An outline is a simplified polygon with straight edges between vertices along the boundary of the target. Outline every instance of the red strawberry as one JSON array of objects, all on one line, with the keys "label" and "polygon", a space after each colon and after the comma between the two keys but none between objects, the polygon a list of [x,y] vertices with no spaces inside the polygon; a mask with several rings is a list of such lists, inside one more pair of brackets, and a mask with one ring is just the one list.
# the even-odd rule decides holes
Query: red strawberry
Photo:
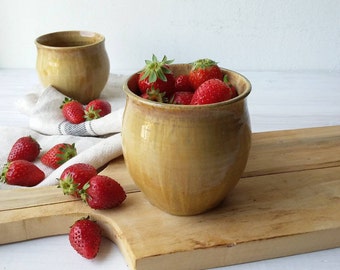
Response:
[{"label": "red strawberry", "polygon": [[194,93],[192,92],[187,92],[177,91],[179,92],[175,92],[170,102],[170,103],[175,104],[186,105],[190,105],[192,98]]},{"label": "red strawberry", "polygon": [[81,197],[91,208],[96,209],[110,209],[115,207],[121,204],[126,198],[126,194],[124,190],[118,182],[111,178],[107,176],[101,175],[96,175],[89,180],[89,182],[85,184],[80,192],[81,193]]},{"label": "red strawberry", "polygon": [[54,146],[44,154],[42,155],[41,160],[42,163],[54,169],[58,168],[61,165],[73,157],[77,155],[77,152],[74,144],[61,143]]},{"label": "red strawberry", "polygon": [[96,99],[88,103],[85,109],[85,118],[86,120],[90,120],[97,119],[111,113],[111,106],[109,102],[105,100],[101,99]]},{"label": "red strawberry", "polygon": [[27,137],[22,137],[17,140],[13,145],[11,149],[7,159],[9,161],[20,160],[34,161],[38,156],[40,152],[40,146],[37,141],[30,136],[25,136]]},{"label": "red strawberry", "polygon": [[73,124],[77,124],[81,123],[85,121],[85,114],[83,106],[81,103],[75,100],[65,97],[65,99],[60,107],[62,110],[63,116],[64,116],[66,120]]},{"label": "red strawberry", "polygon": [[190,72],[189,73],[189,80],[191,85],[193,89],[197,89],[202,83],[210,79],[216,78],[222,80],[223,78],[223,74],[221,70],[215,61],[208,59],[199,59],[192,64],[192,68]]},{"label": "red strawberry", "polygon": [[218,79],[210,79],[202,84],[194,93],[193,97],[191,101],[191,105],[198,105],[215,103],[224,101],[232,98],[232,91],[230,87],[222,81]]},{"label": "red strawberry", "polygon": [[231,98],[233,98],[239,95],[238,94],[236,87],[233,85],[232,84],[229,80],[227,76],[228,75],[224,75],[223,80],[231,89],[232,90],[232,94]]},{"label": "red strawberry", "polygon": [[189,75],[185,74],[183,74],[178,76],[177,76],[175,80],[175,88],[176,92],[194,92],[194,90],[191,86],[189,78]]},{"label": "red strawberry", "polygon": [[71,227],[69,234],[69,241],[72,247],[82,256],[87,259],[94,259],[98,254],[101,242],[101,228],[96,222],[92,220],[88,217],[76,221]]},{"label": "red strawberry", "polygon": [[155,101],[162,103],[167,101],[167,99],[164,92],[160,93],[161,92],[157,89],[154,89],[152,86],[150,90],[149,88],[146,92],[146,93],[141,94],[141,96],[142,98],[150,100]]},{"label": "red strawberry", "polygon": [[71,165],[64,170],[61,175],[59,179],[58,178],[59,183],[58,187],[62,187],[64,195],[71,195],[77,197],[79,197],[79,190],[81,190],[86,182],[88,182],[93,176],[97,175],[97,171],[96,168],[89,164],[81,163],[77,163],[72,165]]},{"label": "red strawberry", "polygon": [[175,79],[173,74],[168,65],[174,61],[172,60],[168,60],[166,56],[163,57],[162,61],[158,61],[157,57],[154,54],[151,61],[146,59],[146,65],[142,72],[139,74],[138,85],[142,95],[152,88],[157,89],[162,93],[163,91],[169,97],[175,90]]},{"label": "red strawberry", "polygon": [[35,164],[26,160],[14,160],[14,161],[7,163],[4,167],[2,171],[1,177],[1,181],[11,185],[27,186],[28,187],[34,186],[40,183],[45,177],[44,172],[39,169]]}]

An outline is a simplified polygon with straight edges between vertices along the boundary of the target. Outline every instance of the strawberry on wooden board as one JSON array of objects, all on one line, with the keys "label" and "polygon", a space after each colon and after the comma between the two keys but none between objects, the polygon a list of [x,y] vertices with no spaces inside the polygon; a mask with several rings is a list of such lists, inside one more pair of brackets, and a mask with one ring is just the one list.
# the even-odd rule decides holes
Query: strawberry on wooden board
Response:
[{"label": "strawberry on wooden board", "polygon": [[177,76],[175,79],[175,88],[176,92],[194,92],[194,90],[191,86],[188,74],[184,74]]},{"label": "strawberry on wooden board", "polygon": [[105,100],[101,99],[95,99],[88,103],[85,108],[85,119],[87,120],[91,120],[100,118],[110,113],[111,113],[111,106],[109,102]]},{"label": "strawberry on wooden board", "polygon": [[52,168],[55,169],[73,157],[77,155],[77,151],[74,144],[63,143],[59,143],[54,146],[41,156],[41,162],[47,166]]},{"label": "strawberry on wooden board", "polygon": [[196,61],[192,64],[192,68],[189,73],[189,80],[191,85],[193,89],[197,89],[202,83],[210,79],[218,79],[223,80],[223,74],[220,68],[215,61],[205,58],[207,59],[200,59]]},{"label": "strawberry on wooden board", "polygon": [[81,123],[85,121],[85,114],[83,106],[81,103],[75,100],[65,97],[65,98],[62,105],[60,106],[63,115],[66,120],[73,124],[77,124]]},{"label": "strawberry on wooden board", "polygon": [[194,93],[192,92],[178,91],[177,93],[176,91],[170,101],[170,103],[174,104],[185,105],[190,105],[192,98]]},{"label": "strawberry on wooden board", "polygon": [[76,221],[71,227],[69,234],[69,241],[72,247],[82,256],[87,259],[94,259],[97,255],[99,251],[101,242],[101,229],[99,225],[88,217],[87,218],[83,218]]},{"label": "strawberry on wooden board", "polygon": [[222,81],[218,79],[212,79],[205,81],[194,93],[194,94],[190,104],[193,105],[199,105],[215,103],[224,101],[228,100],[232,98],[233,92],[231,88],[226,84]]},{"label": "strawberry on wooden board", "polygon": [[33,161],[37,158],[39,154],[41,149],[39,144],[35,139],[30,136],[26,136],[18,139],[13,145],[11,149],[7,159],[8,161],[21,160]]},{"label": "strawberry on wooden board", "polygon": [[71,165],[64,170],[58,180],[59,182],[58,187],[62,188],[65,195],[71,195],[77,197],[79,197],[79,191],[83,188],[84,184],[88,182],[93,176],[97,175],[97,171],[96,168],[89,164],[83,163],[76,163],[72,165]]},{"label": "strawberry on wooden board", "polygon": [[164,92],[168,97],[172,95],[175,90],[175,78],[172,72],[169,68],[169,64],[171,64],[174,60],[168,60],[166,56],[163,57],[162,61],[158,61],[157,56],[153,55],[151,60],[146,60],[146,65],[142,71],[139,75],[138,82],[138,86],[142,95],[152,88],[160,90],[158,92]]},{"label": "strawberry on wooden board", "polygon": [[101,175],[96,175],[90,179],[88,183],[85,184],[80,192],[81,197],[83,201],[87,203],[91,208],[96,209],[110,209],[119,206],[126,198],[126,194],[124,190],[120,184],[113,179],[107,176]]},{"label": "strawberry on wooden board", "polygon": [[46,177],[43,171],[39,169],[36,165],[29,161],[25,160],[15,160],[4,165],[1,176],[1,181],[10,185],[16,185],[30,187],[34,186],[40,183]]}]

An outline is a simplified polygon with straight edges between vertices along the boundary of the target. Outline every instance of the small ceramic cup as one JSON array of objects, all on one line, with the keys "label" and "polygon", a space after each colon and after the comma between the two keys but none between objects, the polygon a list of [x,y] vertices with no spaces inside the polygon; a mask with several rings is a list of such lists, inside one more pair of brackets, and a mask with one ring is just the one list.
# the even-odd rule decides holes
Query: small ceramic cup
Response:
[{"label": "small ceramic cup", "polygon": [[49,85],[53,86],[62,93],[85,104],[98,97],[106,84],[108,79],[110,67],[109,60],[105,47],[105,38],[100,34],[92,32],[82,31],[64,31],[51,33],[38,37],[35,41],[37,49],[37,59],[36,66],[40,80],[45,87]]},{"label": "small ceramic cup", "polygon": [[[138,73],[132,75],[127,81],[124,88],[127,98],[122,127],[122,140],[123,152],[127,168],[133,180],[151,203],[164,211],[174,215],[193,215],[202,213],[219,205],[238,182],[245,168],[251,144],[251,130],[246,98],[251,90],[251,84],[244,76],[231,70],[223,69],[231,83],[235,85],[239,95],[232,100],[208,105],[179,105],[159,103],[144,99],[137,95],[138,88],[137,84]],[[175,75],[188,73],[192,66],[186,64],[170,65]]]}]

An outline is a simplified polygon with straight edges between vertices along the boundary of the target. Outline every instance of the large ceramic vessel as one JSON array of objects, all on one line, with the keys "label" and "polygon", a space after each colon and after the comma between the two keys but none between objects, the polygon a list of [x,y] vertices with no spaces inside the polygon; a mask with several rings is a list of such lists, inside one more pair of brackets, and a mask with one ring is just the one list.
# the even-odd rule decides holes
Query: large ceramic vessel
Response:
[{"label": "large ceramic vessel", "polygon": [[85,104],[94,99],[98,98],[108,79],[110,66],[108,56],[105,47],[105,37],[97,33],[82,31],[62,31],[48,34],[38,37],[35,42],[37,49],[37,60],[36,67],[41,81],[44,86],[52,85],[64,94]]},{"label": "large ceramic vessel", "polygon": [[[251,84],[245,77],[240,74],[230,70],[223,69],[223,71],[237,88],[239,96],[231,100],[214,104],[196,106],[192,105],[178,105],[159,103],[143,99],[136,94],[138,90],[137,86],[138,74],[132,75],[127,81],[124,87],[127,99],[122,128],[123,152],[128,171],[137,185],[153,205],[171,214],[178,215],[193,215],[205,212],[221,203],[238,182],[245,168],[251,144],[251,127],[247,108],[246,99],[251,90]],[[170,66],[175,74],[188,73],[191,65],[182,64]]]}]

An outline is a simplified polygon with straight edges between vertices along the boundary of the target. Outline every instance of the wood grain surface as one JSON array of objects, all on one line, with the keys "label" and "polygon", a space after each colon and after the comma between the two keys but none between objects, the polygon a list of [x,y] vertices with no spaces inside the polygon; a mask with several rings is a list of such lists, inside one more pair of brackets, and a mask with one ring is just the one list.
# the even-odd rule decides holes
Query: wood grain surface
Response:
[{"label": "wood grain surface", "polygon": [[79,217],[90,215],[99,222],[104,229],[104,234],[119,246],[131,269],[203,269],[296,254],[340,246],[340,126],[258,133],[253,134],[253,143],[247,167],[241,180],[234,190],[219,207],[205,214],[188,217],[178,217],[167,214],[152,206],[134,184],[126,170],[123,158],[114,159],[101,173],[111,176],[120,182],[128,193],[128,198],[121,207],[110,210],[93,210],[78,200],[63,195],[60,189],[52,187],[0,191],[0,244],[15,242],[52,235],[66,234],[71,224]]}]

